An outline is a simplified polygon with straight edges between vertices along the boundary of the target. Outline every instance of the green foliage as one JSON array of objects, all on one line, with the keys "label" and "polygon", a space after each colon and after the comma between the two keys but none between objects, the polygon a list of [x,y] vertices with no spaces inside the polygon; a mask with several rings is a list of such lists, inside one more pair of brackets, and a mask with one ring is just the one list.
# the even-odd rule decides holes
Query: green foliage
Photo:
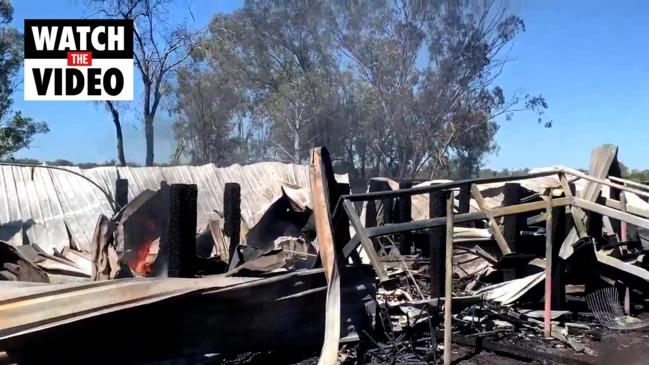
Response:
[{"label": "green foliage", "polygon": [[18,159],[11,157],[4,159],[1,160],[5,162],[10,162],[18,164],[38,165],[42,164],[42,161],[30,158],[22,158]]},{"label": "green foliage", "polygon": [[[517,169],[511,170],[506,168],[500,171],[489,169],[480,169],[476,177],[484,178],[497,177],[504,177],[522,175],[529,173],[530,169],[529,168]],[[459,179],[463,178],[467,178],[467,176],[458,176],[457,178]]]},{"label": "green foliage", "polygon": [[619,164],[620,166],[621,174],[623,178],[631,180],[642,183],[649,183],[649,170],[630,169],[625,165],[621,161]]},{"label": "green foliage", "polygon": [[23,116],[20,112],[11,110],[13,102],[12,95],[15,90],[15,77],[22,62],[22,35],[14,28],[7,25],[12,19],[13,9],[9,0],[0,0],[0,126],[0,158],[7,158],[20,149],[29,147],[35,135],[50,131],[44,122],[34,122],[31,118]]},{"label": "green foliage", "polygon": [[46,124],[41,122],[35,122],[30,118],[22,116],[21,112],[16,112],[13,116],[0,127],[0,157],[5,157],[10,156],[15,152],[23,148],[29,147],[32,141],[33,136],[37,134],[50,132]]},{"label": "green foliage", "polygon": [[59,166],[72,166],[76,165],[72,162],[68,160],[62,159],[58,159],[47,163],[48,165]]},{"label": "green foliage", "polygon": [[522,19],[507,12],[506,6],[498,2],[421,1],[417,0],[338,2],[285,2],[247,0],[243,8],[227,15],[215,15],[190,64],[179,71],[173,113],[176,117],[175,130],[178,147],[177,157],[184,156],[195,162],[227,163],[242,160],[279,159],[294,162],[307,162],[309,148],[316,145],[327,145],[337,167],[360,181],[376,175],[417,178],[434,177],[445,171],[455,170],[464,175],[476,175],[486,156],[496,151],[495,135],[499,126],[494,120],[500,116],[512,119],[517,112],[530,111],[537,113],[541,125],[552,126],[543,119],[547,104],[543,96],[509,96],[493,82],[509,60],[501,51],[525,28]]}]

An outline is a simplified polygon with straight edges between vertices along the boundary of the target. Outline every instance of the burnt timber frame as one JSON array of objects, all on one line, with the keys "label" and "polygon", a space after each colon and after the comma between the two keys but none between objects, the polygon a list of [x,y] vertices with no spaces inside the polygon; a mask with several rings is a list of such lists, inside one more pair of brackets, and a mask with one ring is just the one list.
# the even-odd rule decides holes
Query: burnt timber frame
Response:
[{"label": "burnt timber frame", "polygon": [[[576,170],[568,169],[554,169],[532,174],[493,178],[471,179],[435,185],[396,190],[365,193],[340,196],[332,215],[332,221],[343,219],[342,214],[347,216],[356,233],[342,248],[342,256],[347,259],[357,248],[360,243],[366,251],[373,265],[375,261],[373,258],[378,257],[370,242],[372,238],[410,231],[424,231],[434,227],[445,226],[447,217],[437,217],[433,218],[366,228],[362,226],[360,218],[353,207],[352,202],[360,202],[390,198],[427,194],[437,190],[446,191],[457,189],[467,185],[472,187],[482,184],[501,183],[556,175],[560,182],[556,188],[566,189],[568,185],[567,175],[572,181],[583,179],[597,184],[604,185],[641,196],[649,198],[649,192],[632,187],[628,182],[618,178],[614,181],[594,177]],[[567,206],[578,218],[582,210],[608,215],[616,219],[645,228],[649,229],[649,212],[630,211],[622,206],[624,202],[607,198],[605,205],[595,203],[587,199],[575,196],[568,189],[564,197],[550,199],[549,202],[542,201],[490,208],[476,212],[454,214],[453,222],[457,224],[506,216],[535,211],[544,211],[549,204],[553,207]],[[584,224],[580,219],[576,219],[577,231],[583,232]],[[381,281],[382,275],[378,269],[377,275]]]},{"label": "burnt timber frame", "polygon": [[[559,252],[557,256],[565,258],[571,254],[572,247],[585,232],[588,216],[584,211],[605,215],[623,222],[649,229],[649,212],[628,210],[625,199],[616,200],[609,197],[604,201],[595,201],[602,185],[647,198],[649,194],[648,188],[620,178],[607,178],[611,161],[618,151],[605,146],[594,151],[590,175],[569,168],[555,168],[540,172],[514,176],[463,180],[439,184],[387,191],[375,191],[358,194],[342,194],[329,183],[334,182],[333,169],[325,148],[315,148],[312,157],[312,168],[320,168],[330,173],[311,175],[312,197],[329,202],[327,207],[321,207],[320,226],[330,228],[335,226],[334,231],[347,227],[347,222],[354,228],[355,234],[347,242],[343,242],[342,235],[331,234],[318,242],[326,248],[321,254],[325,268],[328,261],[340,262],[343,268],[351,262],[358,263],[358,246],[362,246],[373,267],[379,282],[385,285],[390,280],[374,247],[372,238],[414,231],[428,231],[432,228],[446,226],[448,240],[452,241],[452,225],[482,220],[488,220],[503,254],[512,252],[495,218],[530,212],[540,212],[532,218],[536,224],[546,220],[546,271],[544,329],[545,335],[554,337],[550,321],[553,278],[552,260],[558,243],[564,253]],[[490,208],[481,203],[478,212],[466,212],[461,205],[459,215],[449,211],[443,216],[420,220],[387,224],[382,226],[364,227],[353,203],[397,198],[401,200],[417,195],[441,191],[443,195],[459,190],[464,192],[471,191],[474,200],[483,200],[477,185],[483,184],[512,182],[554,175],[557,179],[556,185],[549,186],[551,193],[537,195],[543,200]],[[556,208],[568,209],[573,218],[574,226],[563,242],[553,242],[553,217],[552,210]],[[574,195],[570,185],[580,179],[587,181],[586,190],[579,196]],[[330,280],[328,304],[339,298],[336,290],[332,290],[331,284],[340,282]],[[336,321],[340,303],[337,309],[326,315],[328,320]],[[555,188],[563,190],[563,197],[554,198],[552,192]],[[338,328],[328,328],[326,333],[337,337]],[[332,358],[325,362],[321,356],[319,364],[326,365],[336,363]],[[332,346],[325,346],[322,354],[331,354]],[[453,253],[447,251],[445,257],[447,262]],[[325,158],[319,159],[320,151]],[[446,305],[452,306],[450,299]],[[453,242],[445,243],[451,247]],[[338,199],[332,199],[338,193]],[[332,253],[335,259],[329,258]]]}]

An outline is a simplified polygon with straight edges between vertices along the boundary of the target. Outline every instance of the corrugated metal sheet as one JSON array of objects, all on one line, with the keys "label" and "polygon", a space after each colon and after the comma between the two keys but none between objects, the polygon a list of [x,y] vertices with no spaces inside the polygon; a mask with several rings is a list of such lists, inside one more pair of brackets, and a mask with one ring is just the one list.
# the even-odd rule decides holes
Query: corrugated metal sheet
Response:
[{"label": "corrugated metal sheet", "polygon": [[[90,243],[97,219],[100,214],[113,215],[110,205],[101,191],[79,176],[60,170],[2,165],[0,169],[0,238],[16,245],[28,242],[37,244],[47,251],[60,250],[72,241],[79,250],[91,251]],[[205,229],[210,214],[215,211],[222,211],[224,185],[228,182],[238,182],[241,186],[242,217],[249,227],[254,224],[260,212],[280,194],[282,186],[309,187],[309,174],[307,166],[268,162],[244,166],[236,165],[218,169],[214,164],[200,166],[150,167],[101,167],[83,170],[75,167],[65,168],[85,175],[114,196],[115,180],[119,177],[129,179],[129,201],[146,189],[157,190],[162,182],[196,184],[198,188],[198,230]],[[339,181],[345,181],[347,176],[338,176]],[[308,196],[303,196],[308,202]]]}]

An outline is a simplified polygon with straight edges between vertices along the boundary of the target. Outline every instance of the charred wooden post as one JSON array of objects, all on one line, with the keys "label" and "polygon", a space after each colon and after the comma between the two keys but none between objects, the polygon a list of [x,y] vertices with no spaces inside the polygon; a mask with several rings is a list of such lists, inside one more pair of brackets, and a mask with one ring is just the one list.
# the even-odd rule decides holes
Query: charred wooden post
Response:
[{"label": "charred wooden post", "polygon": [[[314,218],[319,246],[319,254],[328,284],[333,281],[334,275],[338,277],[338,268],[336,264],[336,255],[331,216],[331,199],[330,195],[336,182],[333,174],[330,157],[327,149],[323,147],[317,147],[312,150],[311,155],[310,173],[311,195],[313,204]],[[339,322],[332,321],[331,325],[335,326],[339,333]],[[335,282],[337,289],[334,293],[339,294],[340,285],[339,281]],[[338,347],[338,338],[336,337],[334,346]],[[332,293],[329,290],[328,296]]]},{"label": "charred wooden post", "polygon": [[545,284],[544,311],[544,334],[545,338],[550,338],[552,326],[551,323],[551,309],[552,287],[553,246],[552,237],[553,226],[552,205],[548,198],[548,206],[546,210],[547,217],[546,220],[546,257]]},{"label": "charred wooden post", "polygon": [[154,276],[161,276],[168,275],[168,264],[169,254],[168,239],[170,218],[169,217],[171,195],[170,192],[170,185],[164,180],[160,182],[160,188],[158,192],[160,196],[158,209],[162,212],[157,217],[156,223],[159,228],[159,232],[160,236],[159,241],[159,251],[154,264]]},{"label": "charred wooden post", "polygon": [[[430,281],[430,290],[432,298],[437,298],[444,295],[443,285],[445,257],[445,231],[443,226],[438,226],[430,229],[429,235],[430,259],[429,271]],[[429,214],[430,218],[442,217],[446,215],[445,194],[442,190],[435,190],[430,193],[429,198]]]},{"label": "charred wooden post", "polygon": [[[366,204],[365,227],[373,227],[377,226],[377,220],[378,210],[376,200],[368,200]],[[382,185],[378,180],[370,179],[369,183],[368,192],[374,192],[381,191]]]},{"label": "charred wooden post", "polygon": [[448,195],[446,207],[446,231],[445,254],[445,285],[444,318],[444,352],[443,356],[444,360],[444,365],[451,365],[451,348],[452,326],[452,258],[453,254],[454,216],[454,192],[450,191]]},{"label": "charred wooden post", "polygon": [[168,277],[193,277],[196,258],[196,242],[195,238],[196,232],[197,210],[197,186],[194,184],[172,184],[170,187],[169,222],[167,228],[168,264]]},{"label": "charred wooden post", "polygon": [[[592,212],[588,212],[588,218],[587,235],[595,239],[598,246],[602,244],[603,240],[603,217],[600,213]],[[604,200],[600,192],[595,200],[598,204],[602,203]],[[611,223],[613,221],[611,218]]]},{"label": "charred wooden post", "polygon": [[[383,198],[385,199],[376,200],[372,199],[367,201],[365,219],[365,227],[375,227],[380,224],[387,224],[393,222],[392,212],[394,203],[392,198]],[[369,193],[385,191],[392,191],[387,181],[384,181],[376,179],[370,179],[368,191]],[[380,201],[381,210],[376,204]]]},{"label": "charred wooden post", "polygon": [[[625,242],[629,241],[628,240],[628,227],[626,222],[622,221],[620,221],[620,241]],[[621,192],[619,197],[620,205],[620,210],[623,212],[627,212],[626,204],[627,204],[626,200],[626,196],[625,192]]]},{"label": "charred wooden post", "polygon": [[[395,218],[393,212],[395,203],[393,198],[388,197],[381,199],[382,211],[382,224],[394,223]],[[392,189],[387,181],[383,181],[375,180],[376,192],[381,191],[391,191]]]},{"label": "charred wooden post", "polygon": [[[552,284],[553,292],[551,298],[551,306],[553,310],[563,309],[565,306],[565,286],[566,284],[564,272],[564,260],[559,257],[560,245],[553,245],[552,260]],[[552,234],[552,242],[563,242],[569,231],[568,216],[566,213],[566,207],[557,207],[553,209],[554,222],[554,226]]]},{"label": "charred wooden post", "polygon": [[[351,237],[349,229],[350,225],[350,220],[347,214],[341,214],[332,222],[334,237],[334,242],[336,242],[338,248],[342,249],[345,244],[351,240]],[[332,192],[335,196],[337,202],[339,202],[341,196],[348,195],[351,193],[350,184],[346,183],[337,183],[335,192]],[[363,263],[357,251],[353,251],[350,257],[353,263],[358,264]],[[332,205],[330,214],[333,216],[336,207]],[[338,209],[345,210],[341,205]]]},{"label": "charred wooden post", "polygon": [[226,183],[224,189],[224,234],[229,237],[230,244],[229,245],[229,251],[228,262],[231,262],[233,257],[240,242],[241,210],[241,191],[239,183]]},{"label": "charred wooden post", "polygon": [[117,178],[115,182],[115,201],[117,205],[117,209],[121,209],[128,204],[128,179]]},{"label": "charred wooden post", "polygon": [[[469,213],[470,209],[470,198],[471,200],[470,191],[470,184],[465,184],[460,187],[458,197],[458,213],[460,214],[465,213]],[[465,222],[457,224],[458,226],[467,227],[474,227],[476,222]]]},{"label": "charred wooden post", "polygon": [[[608,176],[612,176],[614,177],[621,178],[621,171],[619,163],[617,159],[617,154],[616,154],[608,172]],[[611,219],[611,225],[615,233],[621,240],[622,234],[622,221],[615,219]],[[610,187],[609,192],[609,197],[614,200],[621,201],[621,196],[622,190],[616,187]]]},{"label": "charred wooden post", "polygon": [[[521,219],[521,215],[510,215],[503,218],[503,235],[509,246],[512,251],[517,251],[517,243],[520,237],[520,233],[522,226]],[[523,196],[523,190],[519,183],[506,183],[504,186],[504,198],[503,205],[507,206],[519,204],[521,199]]]},{"label": "charred wooden post", "polygon": [[[412,221],[412,217],[411,212],[412,206],[411,195],[403,196],[398,198],[398,223],[403,223]],[[404,232],[400,234],[400,240],[399,249],[400,253],[405,254],[411,254],[411,249],[412,237],[408,232]],[[408,181],[401,181],[399,184],[399,189],[408,189],[412,187],[412,182]]]},{"label": "charred wooden post", "polygon": [[[338,248],[342,248],[351,238],[349,229],[350,223],[348,216],[346,214],[342,214],[332,223],[333,225],[334,240]],[[342,195],[349,195],[351,191],[349,183],[337,183],[335,191],[331,193],[335,195],[335,200],[337,203]],[[356,251],[352,256],[353,260],[360,262],[360,259],[357,259]],[[330,214],[333,216],[335,205],[330,207]]]}]

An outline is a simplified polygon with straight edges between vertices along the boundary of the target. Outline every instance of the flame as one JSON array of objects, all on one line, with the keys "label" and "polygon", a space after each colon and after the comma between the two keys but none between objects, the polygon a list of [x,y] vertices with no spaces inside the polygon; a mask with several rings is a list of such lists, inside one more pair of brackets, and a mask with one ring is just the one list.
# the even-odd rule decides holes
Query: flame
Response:
[{"label": "flame", "polygon": [[158,252],[158,243],[159,243],[155,219],[147,219],[145,222],[144,227],[146,231],[145,239],[139,244],[135,252],[135,256],[129,259],[127,263],[130,269],[140,275],[147,276],[152,270],[152,266]]},{"label": "flame", "polygon": [[134,258],[128,262],[129,267],[134,271],[141,275],[145,276],[151,272],[151,263],[147,262],[147,256],[148,258],[150,248],[153,242],[146,242],[140,245],[138,249]]}]

